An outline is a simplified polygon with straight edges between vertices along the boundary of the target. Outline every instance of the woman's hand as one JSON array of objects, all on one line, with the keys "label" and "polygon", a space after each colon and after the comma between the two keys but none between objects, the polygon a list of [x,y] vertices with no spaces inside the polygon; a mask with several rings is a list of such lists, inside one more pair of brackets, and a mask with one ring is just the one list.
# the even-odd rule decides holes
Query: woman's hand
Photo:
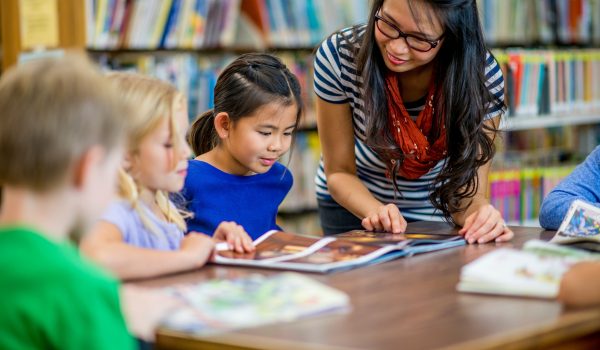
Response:
[{"label": "woman's hand", "polygon": [[376,211],[366,216],[362,221],[362,225],[366,230],[373,231],[383,231],[395,233],[403,233],[406,229],[407,223],[401,214],[398,208],[395,204],[386,204],[378,207]]},{"label": "woman's hand", "polygon": [[241,225],[239,225],[234,222],[221,222],[215,231],[213,235],[213,239],[220,241],[226,241],[230,245],[231,249],[238,253],[254,252],[255,248],[252,241],[252,240]]},{"label": "woman's hand", "polygon": [[484,243],[492,241],[499,242],[505,242],[510,240],[514,237],[514,233],[506,225],[499,211],[490,204],[484,204],[475,211],[467,216],[464,226],[458,233],[463,236],[468,243]]}]

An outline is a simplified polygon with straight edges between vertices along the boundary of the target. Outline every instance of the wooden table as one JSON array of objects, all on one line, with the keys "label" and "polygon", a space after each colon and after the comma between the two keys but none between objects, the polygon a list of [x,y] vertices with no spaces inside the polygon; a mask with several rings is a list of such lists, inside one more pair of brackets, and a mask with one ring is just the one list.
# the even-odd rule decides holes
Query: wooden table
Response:
[{"label": "wooden table", "polygon": [[[159,348],[191,349],[200,347],[204,349],[385,349],[422,349],[445,348],[453,349],[530,348],[576,349],[589,348],[600,349],[600,308],[566,309],[556,301],[459,293],[455,289],[462,266],[485,253],[500,247],[521,247],[525,241],[536,238],[549,239],[553,233],[536,228],[512,227],[516,238],[510,243],[498,244],[472,245],[400,259],[379,265],[326,275],[309,274],[310,276],[348,293],[351,298],[352,309],[348,313],[319,316],[297,321],[241,330],[221,335],[204,338],[163,329],[158,331],[157,344]],[[255,272],[270,274],[278,271],[237,268],[209,265],[197,271],[135,283],[144,286],[162,286],[185,282],[196,282],[211,278],[227,278]]]}]

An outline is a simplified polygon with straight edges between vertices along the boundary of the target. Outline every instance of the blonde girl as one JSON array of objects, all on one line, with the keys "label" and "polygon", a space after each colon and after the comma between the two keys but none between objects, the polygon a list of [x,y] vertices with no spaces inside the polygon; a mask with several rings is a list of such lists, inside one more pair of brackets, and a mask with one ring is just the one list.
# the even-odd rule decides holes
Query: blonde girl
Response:
[{"label": "blonde girl", "polygon": [[[115,85],[123,99],[138,108],[129,139],[129,146],[119,174],[119,200],[112,205],[87,239],[82,242],[82,251],[123,279],[147,277],[200,267],[209,259],[214,246],[213,240],[227,240],[238,252],[253,251],[251,241],[241,226],[231,222],[224,222],[214,229],[213,239],[206,235],[194,232],[184,235],[187,229],[185,219],[190,214],[177,208],[169,198],[169,193],[181,191],[187,172],[187,160],[191,154],[184,138],[188,128],[188,117],[185,97],[169,84],[153,78],[129,73],[113,73],[109,77]],[[131,115],[123,118],[135,118]]]}]

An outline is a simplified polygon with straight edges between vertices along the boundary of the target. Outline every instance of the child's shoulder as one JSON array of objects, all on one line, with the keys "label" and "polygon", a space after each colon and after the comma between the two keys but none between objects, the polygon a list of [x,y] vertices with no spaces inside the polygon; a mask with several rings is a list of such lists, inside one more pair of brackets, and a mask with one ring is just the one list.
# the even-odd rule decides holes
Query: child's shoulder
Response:
[{"label": "child's shoulder", "polygon": [[[45,280],[49,284],[59,283],[56,285],[82,285],[110,281],[109,277],[82,259],[70,242],[59,243],[52,241],[42,234],[26,228],[1,228],[0,233],[0,275],[2,279],[11,279],[19,285],[33,283],[37,288],[43,286]],[[18,269],[10,268],[18,265]]]}]

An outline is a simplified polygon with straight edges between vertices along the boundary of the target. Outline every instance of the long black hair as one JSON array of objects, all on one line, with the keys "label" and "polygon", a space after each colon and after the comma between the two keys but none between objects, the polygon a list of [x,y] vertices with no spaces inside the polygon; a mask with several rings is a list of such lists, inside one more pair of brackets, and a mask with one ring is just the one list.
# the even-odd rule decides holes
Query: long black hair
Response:
[{"label": "long black hair", "polygon": [[297,105],[296,128],[303,112],[303,103],[301,97],[301,89],[297,78],[278,58],[272,55],[263,53],[248,53],[240,56],[227,66],[218,77],[214,91],[214,108],[203,113],[192,124],[188,137],[188,142],[196,155],[206,153],[218,145],[219,139],[214,126],[214,119],[217,113],[226,112],[233,123],[242,118],[250,116],[261,107],[274,102],[286,106]]},{"label": "long black hair", "polygon": [[[504,102],[495,97],[486,86],[485,68],[488,51],[483,36],[475,0],[419,0],[422,4],[428,6],[440,21],[445,31],[442,45],[435,58],[434,76],[439,83],[435,103],[434,125],[444,125],[446,129],[447,159],[444,166],[432,185],[429,198],[434,207],[442,212],[447,221],[453,221],[451,214],[465,210],[467,206],[461,206],[461,200],[473,198],[479,186],[477,170],[493,158],[495,152],[494,139],[489,133],[495,134],[497,129],[484,124],[486,111],[491,106],[504,106]],[[348,39],[360,43],[356,53],[358,74],[363,78],[364,113],[366,120],[366,142],[386,163],[390,164],[389,154],[403,154],[395,142],[388,126],[385,86],[385,73],[387,69],[375,38],[375,16],[382,6],[385,0],[375,0],[372,5],[369,21],[363,34],[360,25],[356,27]],[[395,163],[391,176],[395,189],[398,168],[403,159]],[[414,16],[414,0],[407,0]],[[432,135],[434,140],[438,135]]]}]

